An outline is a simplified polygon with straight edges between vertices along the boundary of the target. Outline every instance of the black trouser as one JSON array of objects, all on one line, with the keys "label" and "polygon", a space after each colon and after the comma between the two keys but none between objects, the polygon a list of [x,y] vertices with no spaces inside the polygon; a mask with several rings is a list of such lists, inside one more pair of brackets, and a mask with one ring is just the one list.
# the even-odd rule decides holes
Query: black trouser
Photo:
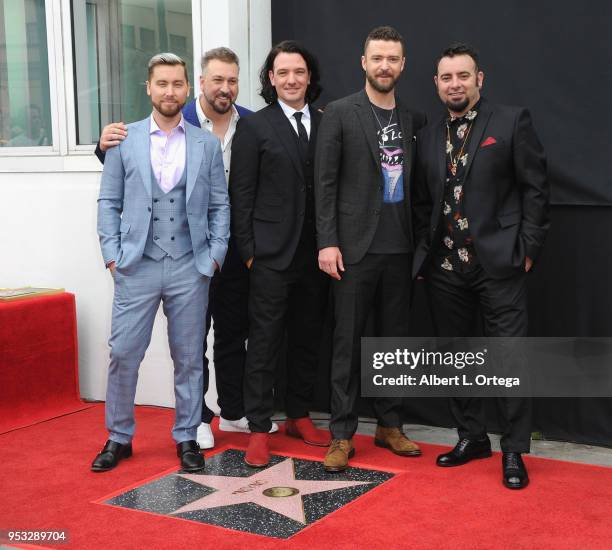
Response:
[{"label": "black trouser", "polygon": [[[208,360],[206,356],[207,343],[206,338],[211,326],[211,317],[214,322],[214,341],[213,352],[218,402],[222,417],[231,420],[238,420],[244,416],[243,379],[246,354],[245,342],[248,336],[248,311],[249,271],[241,260],[231,239],[222,270],[216,273],[212,279],[210,287],[204,346],[204,394],[206,394],[209,384]],[[203,400],[202,411],[202,422],[210,423],[214,415]]]},{"label": "black trouser", "polygon": [[273,390],[276,367],[286,331],[287,335],[287,386],[285,403],[287,418],[301,418],[308,415],[312,402],[317,371],[321,329],[328,297],[328,276],[319,270],[315,245],[308,246],[300,244],[291,265],[285,270],[280,271],[268,268],[257,261],[256,256],[251,268],[249,303],[249,334],[244,386],[245,409],[251,432],[268,432],[271,427],[271,420],[274,410]]},{"label": "black trouser", "polygon": [[[426,276],[426,280],[432,318],[437,336],[448,337],[461,337],[470,336],[477,311],[481,311],[485,337],[513,337],[526,336],[528,324],[526,274],[523,270],[506,279],[494,279],[489,277],[481,266],[477,266],[473,271],[466,273],[445,270],[438,266],[438,262],[432,262]],[[521,397],[496,397],[495,400],[504,423],[501,444],[502,451],[526,453],[530,448],[532,399]],[[485,398],[453,398],[449,400],[451,412],[456,422],[459,438],[480,439],[486,436]]]},{"label": "black trouser", "polygon": [[[360,386],[361,341],[371,310],[375,315],[376,336],[403,337],[408,336],[411,293],[411,278],[412,254],[368,254],[358,263],[345,266],[346,270],[341,274],[342,280],[332,282],[335,316],[335,326],[333,340],[333,354],[331,372],[331,412],[330,429],[334,439],[350,439],[358,427],[358,417],[355,408]],[[402,398],[375,398],[373,404],[379,425],[386,427],[401,427]]]}]

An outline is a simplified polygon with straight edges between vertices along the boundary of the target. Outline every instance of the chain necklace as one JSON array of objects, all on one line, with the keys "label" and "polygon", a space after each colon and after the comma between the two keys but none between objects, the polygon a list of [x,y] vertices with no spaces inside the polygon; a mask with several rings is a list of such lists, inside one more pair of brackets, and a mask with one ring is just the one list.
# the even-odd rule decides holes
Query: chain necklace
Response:
[{"label": "chain necklace", "polygon": [[387,128],[390,124],[392,120],[395,108],[392,108],[388,123],[383,127],[378,117],[372,104],[370,104],[371,109],[380,128],[381,133],[381,137],[383,142],[388,140],[388,136],[384,133],[384,128]]},{"label": "chain necklace", "polygon": [[[453,176],[456,176],[457,169],[458,163],[462,156],[471,130],[472,128],[474,119],[472,119],[465,133],[463,141],[460,149],[453,159],[452,150],[449,150],[450,170]],[[450,125],[447,121],[447,143],[452,145],[450,134]]]}]

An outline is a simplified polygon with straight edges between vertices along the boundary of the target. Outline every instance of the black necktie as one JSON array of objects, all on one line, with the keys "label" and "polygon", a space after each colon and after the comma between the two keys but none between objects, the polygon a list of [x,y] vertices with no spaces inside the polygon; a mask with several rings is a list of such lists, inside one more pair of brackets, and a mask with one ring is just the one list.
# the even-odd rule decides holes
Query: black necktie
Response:
[{"label": "black necktie", "polygon": [[308,146],[309,140],[308,135],[306,129],[301,120],[303,113],[301,112],[296,112],[292,115],[296,119],[300,148],[303,155],[306,156],[308,151]]}]

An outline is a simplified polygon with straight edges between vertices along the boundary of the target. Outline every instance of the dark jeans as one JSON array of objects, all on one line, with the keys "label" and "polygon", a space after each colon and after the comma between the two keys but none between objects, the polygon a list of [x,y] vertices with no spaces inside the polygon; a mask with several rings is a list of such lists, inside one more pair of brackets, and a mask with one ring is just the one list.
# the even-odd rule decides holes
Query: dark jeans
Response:
[{"label": "dark jeans", "polygon": [[[207,343],[206,338],[211,326],[211,317],[214,322],[214,342],[213,351],[218,401],[222,416],[229,420],[237,420],[244,417],[243,381],[246,353],[245,343],[248,336],[248,310],[249,272],[239,256],[231,239],[222,270],[216,273],[212,279],[209,294],[209,303],[206,321],[206,333],[204,341],[204,394],[206,394],[209,384],[208,360],[206,356]],[[210,423],[214,415],[203,400],[202,411],[202,422]]]}]

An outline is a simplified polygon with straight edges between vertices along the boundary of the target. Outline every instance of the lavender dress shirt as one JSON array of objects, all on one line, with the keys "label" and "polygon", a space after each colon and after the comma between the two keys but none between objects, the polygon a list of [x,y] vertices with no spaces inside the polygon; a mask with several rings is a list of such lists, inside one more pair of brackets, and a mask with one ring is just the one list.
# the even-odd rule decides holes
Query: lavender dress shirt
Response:
[{"label": "lavender dress shirt", "polygon": [[186,155],[185,121],[182,115],[179,124],[168,134],[161,130],[155,121],[152,114],[150,120],[150,154],[153,173],[161,189],[166,193],[172,190],[180,180],[185,169]]}]

